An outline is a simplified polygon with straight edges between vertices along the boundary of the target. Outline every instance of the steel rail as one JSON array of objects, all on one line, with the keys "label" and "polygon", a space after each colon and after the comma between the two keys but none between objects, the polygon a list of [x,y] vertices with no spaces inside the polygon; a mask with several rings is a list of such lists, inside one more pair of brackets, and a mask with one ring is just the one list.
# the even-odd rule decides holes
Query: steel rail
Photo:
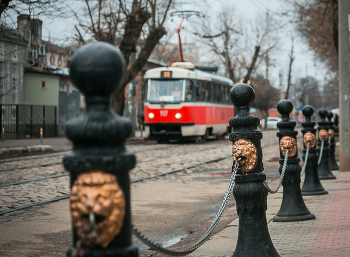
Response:
[{"label": "steel rail", "polygon": [[[208,163],[220,161],[227,158],[232,157],[232,155],[231,154],[226,156],[213,159],[201,162],[184,167],[177,169],[168,171],[154,175],[136,179],[130,181],[130,183],[135,183],[147,180],[175,173],[188,169]],[[65,196],[63,197],[55,198],[51,200],[44,201],[33,204],[28,205],[12,209],[0,212],[0,216],[9,213],[28,208],[44,204],[55,202],[61,200],[68,199],[69,197],[70,196]],[[262,147],[267,147],[278,144],[279,143],[273,143]],[[48,178],[46,176],[45,179]],[[42,179],[39,180],[43,180],[44,178]],[[64,174],[59,174],[62,175]]]},{"label": "steel rail", "polygon": [[[60,174],[54,175],[44,177],[36,178],[25,180],[14,182],[4,184],[0,184],[0,187],[4,187],[9,186],[16,185],[33,182],[44,180],[52,178],[67,176],[70,174],[68,173],[64,173]],[[163,156],[159,158],[155,158],[143,161],[142,160],[137,163],[140,163],[148,161],[152,161],[172,156],[173,155],[168,155],[170,156]],[[272,143],[274,144],[270,144],[262,147],[269,147],[269,146],[277,144],[278,143]],[[169,172],[164,173],[164,175],[170,174],[176,172],[175,169],[173,172],[167,173]],[[152,175],[144,178],[152,178],[155,176],[159,176],[157,175]],[[218,147],[209,148],[210,151],[211,149],[220,147],[221,146],[216,146]],[[208,150],[208,149],[201,150],[199,151],[195,151],[198,152]],[[185,152],[184,154],[186,154]]]},{"label": "steel rail", "polygon": [[[16,185],[33,182],[39,181],[47,179],[65,176],[67,176],[70,174],[68,173],[62,173],[64,174],[60,174],[48,176],[44,177],[36,178],[25,180],[14,182],[4,184],[0,184],[0,187],[4,187],[9,186]],[[142,160],[141,159],[138,163],[146,162],[161,159],[168,158],[166,157],[178,156],[182,155],[187,154],[194,151],[190,151],[188,152],[187,152],[176,155],[160,156],[162,157],[157,158]],[[215,149],[220,147],[222,146],[216,146],[214,147],[208,148],[199,150],[194,152],[198,152]],[[28,167],[23,167],[23,169],[29,167],[36,167],[34,166],[26,166]],[[57,164],[64,163],[62,162],[61,162]],[[45,166],[49,166],[51,165],[47,165]]]},{"label": "steel rail", "polygon": [[[4,169],[0,170],[0,172],[6,172],[15,170],[20,169],[25,169],[35,167],[44,167],[58,165],[64,163],[61,161],[59,162],[48,163],[35,165],[27,166],[23,166],[12,168]],[[192,151],[184,152],[173,156],[178,156],[190,153],[191,152],[199,152],[218,148],[223,146],[224,145],[220,145],[218,146],[212,147],[196,151]],[[151,159],[141,160],[140,159],[139,163],[151,161],[159,159],[163,159],[171,156],[173,155],[168,155],[166,156],[162,156]],[[169,147],[161,147],[163,148],[161,148],[155,150],[160,150]],[[150,150],[146,150],[144,151],[148,151]],[[139,150],[138,154],[140,152]]]}]

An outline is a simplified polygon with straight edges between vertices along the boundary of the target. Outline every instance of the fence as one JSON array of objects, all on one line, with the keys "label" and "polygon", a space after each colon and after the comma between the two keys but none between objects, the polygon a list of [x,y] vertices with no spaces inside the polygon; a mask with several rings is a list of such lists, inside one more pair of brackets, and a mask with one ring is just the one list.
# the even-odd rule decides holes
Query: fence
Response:
[{"label": "fence", "polygon": [[26,105],[4,104],[0,106],[0,127],[5,129],[5,138],[27,138],[40,137],[40,128],[43,128],[43,137],[49,137],[56,136],[57,134],[56,128],[57,114],[57,106],[48,106]]}]

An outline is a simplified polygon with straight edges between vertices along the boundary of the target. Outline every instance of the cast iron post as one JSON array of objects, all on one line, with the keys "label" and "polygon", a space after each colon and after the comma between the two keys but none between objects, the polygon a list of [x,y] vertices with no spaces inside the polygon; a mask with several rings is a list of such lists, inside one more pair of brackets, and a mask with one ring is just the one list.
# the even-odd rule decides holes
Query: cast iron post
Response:
[{"label": "cast iron post", "polygon": [[322,144],[322,139],[324,142],[323,149],[320,164],[319,162],[318,171],[319,177],[321,180],[324,179],[336,179],[336,178],[331,171],[330,167],[329,166],[329,154],[328,133],[328,123],[326,120],[326,116],[328,115],[328,111],[326,109],[322,108],[319,111],[319,115],[321,119],[318,123],[318,147],[321,148]]},{"label": "cast iron post", "polygon": [[282,116],[282,121],[278,122],[277,125],[280,130],[277,134],[279,138],[280,158],[279,162],[280,166],[279,172],[282,173],[282,169],[285,158],[286,149],[289,148],[287,163],[284,178],[282,183],[283,187],[283,197],[281,206],[279,211],[273,219],[276,222],[299,221],[304,220],[315,219],[315,214],[310,213],[303,200],[300,188],[301,178],[300,180],[301,167],[299,164],[300,160],[298,156],[297,142],[296,137],[298,132],[294,130],[296,123],[294,120],[290,120],[289,114],[293,111],[293,104],[288,100],[281,100],[277,105],[277,110]]},{"label": "cast iron post", "polygon": [[[314,112],[314,110],[312,106],[307,105],[303,107],[302,112],[306,119],[306,121],[302,123],[303,129],[302,131],[303,135],[303,146],[304,144],[303,156],[304,164],[307,160],[305,171],[305,178],[303,186],[301,190],[302,195],[316,195],[327,194],[328,192],[324,190],[324,189],[319,179],[317,168],[318,168],[318,150],[316,147],[316,135],[317,129],[314,128],[317,122],[312,121],[311,118]],[[304,159],[306,158],[307,146],[309,143],[309,148],[308,159],[306,160]]]},{"label": "cast iron post", "polygon": [[331,170],[339,170],[339,167],[336,161],[335,156],[335,129],[334,122],[332,122],[333,112],[329,111],[327,116],[329,125],[328,133],[331,138],[330,142],[329,159],[329,166]]},{"label": "cast iron post", "polygon": [[335,137],[338,137],[339,139],[339,125],[338,127],[339,123],[339,118],[338,114],[335,114],[334,122],[335,128]]},{"label": "cast iron post", "polygon": [[135,165],[136,159],[133,153],[125,149],[125,141],[130,134],[132,129],[130,121],[115,114],[110,105],[110,96],[123,81],[126,70],[124,58],[120,51],[115,47],[107,43],[98,42],[85,45],[79,48],[72,58],[69,66],[71,82],[85,95],[86,108],[80,117],[66,123],[66,135],[73,143],[73,150],[64,156],[64,166],[70,173],[71,189],[70,204],[73,227],[73,246],[67,251],[67,256],[101,257],[127,256],[138,257],[138,249],[131,241],[131,218],[130,203],[129,172]]},{"label": "cast iron post", "polygon": [[244,256],[249,257],[257,256],[262,257],[270,257],[279,256],[271,241],[267,225],[266,215],[268,191],[264,184],[267,176],[263,173],[262,154],[261,146],[262,132],[255,130],[259,124],[259,118],[251,115],[249,106],[254,102],[255,94],[253,88],[246,84],[238,84],[233,87],[230,92],[230,98],[232,102],[237,108],[238,111],[236,116],[230,120],[229,125],[234,129],[230,135],[230,139],[233,143],[233,149],[232,151],[234,160],[241,158],[239,169],[237,171],[233,193],[236,201],[237,211],[239,218],[239,228],[237,245],[232,257]]}]

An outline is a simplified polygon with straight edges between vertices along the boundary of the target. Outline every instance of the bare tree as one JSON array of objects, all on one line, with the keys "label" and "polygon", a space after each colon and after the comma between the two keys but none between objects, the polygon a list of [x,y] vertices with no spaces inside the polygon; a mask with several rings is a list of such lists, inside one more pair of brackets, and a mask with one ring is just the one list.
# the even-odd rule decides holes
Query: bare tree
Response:
[{"label": "bare tree", "polygon": [[[78,22],[77,30],[79,35],[78,38],[80,42],[85,42],[84,35],[90,36],[98,41],[104,41],[119,46],[119,48],[124,55],[128,66],[126,77],[122,86],[118,87],[112,96],[112,103],[114,110],[122,116],[124,107],[124,89],[128,82],[133,78],[133,74],[135,74],[142,69],[154,48],[161,38],[166,34],[166,30],[163,26],[170,8],[173,2],[172,0],[145,0],[147,1],[137,0],[130,1],[124,0],[115,1],[109,0],[101,0],[95,1],[89,0],[85,0],[85,5],[83,11],[85,15],[81,15],[81,12],[76,12],[72,9]],[[129,60],[131,55],[136,52],[136,45],[139,41],[142,46],[141,50],[134,62],[129,64]]]},{"label": "bare tree", "polygon": [[323,104],[322,103],[323,100],[321,95],[320,86],[318,82],[314,77],[308,76],[306,77],[297,79],[293,85],[293,92],[294,90],[293,96],[295,97],[294,102],[296,105],[300,105],[302,106],[306,105],[310,105],[314,107],[315,108],[321,108]]},{"label": "bare tree", "polygon": [[[224,65],[226,65],[226,54],[227,56],[228,76],[231,80],[235,81],[235,69],[237,68],[236,61],[237,56],[241,54],[242,50],[238,43],[242,38],[242,32],[243,24],[242,20],[237,12],[233,7],[229,8],[225,6],[216,18],[219,22],[214,23],[212,18],[208,15],[204,15],[200,21],[201,22],[194,22],[196,31],[195,34],[200,37],[204,48],[209,48],[209,51],[215,54],[219,61]],[[227,45],[225,48],[225,43]]]},{"label": "bare tree", "polygon": [[258,15],[254,22],[250,26],[247,32],[249,36],[245,38],[247,47],[253,44],[255,45],[255,50],[251,61],[249,65],[244,57],[239,59],[241,65],[247,69],[247,73],[243,81],[248,81],[251,75],[259,66],[266,56],[270,53],[275,49],[279,42],[279,32],[282,27],[282,23],[276,19],[278,17],[273,16],[268,11],[263,15]]},{"label": "bare tree", "polygon": [[266,83],[266,79],[261,75],[259,74],[258,73],[256,77],[251,79],[251,85],[254,89],[255,91],[255,98],[254,102],[252,106],[264,112],[265,125],[265,129],[267,127],[267,123],[268,111],[271,108],[276,106],[279,100],[279,90],[273,87],[268,83]]},{"label": "bare tree", "polygon": [[173,60],[179,60],[180,58],[178,46],[170,43],[170,38],[174,35],[175,31],[174,31],[170,33],[169,32],[164,36],[156,46],[150,56],[151,59],[154,59],[169,64]]},{"label": "bare tree", "polygon": [[292,65],[295,58],[294,54],[293,56],[294,50],[294,38],[292,38],[292,44],[290,56],[289,70],[288,75],[288,81],[287,88],[286,92],[285,99],[288,99],[289,95],[289,93],[291,82]]},{"label": "bare tree", "polygon": [[300,34],[308,43],[310,47],[315,53],[316,57],[327,64],[332,71],[337,70],[338,64],[337,55],[338,57],[338,0],[283,0],[289,4],[289,9],[290,7],[293,15],[291,20],[295,23]]}]

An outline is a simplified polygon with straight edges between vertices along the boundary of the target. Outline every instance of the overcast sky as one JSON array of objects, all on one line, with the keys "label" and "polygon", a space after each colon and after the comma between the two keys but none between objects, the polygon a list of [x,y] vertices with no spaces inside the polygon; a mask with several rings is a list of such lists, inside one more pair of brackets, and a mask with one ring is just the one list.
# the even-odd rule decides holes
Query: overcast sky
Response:
[{"label": "overcast sky", "polygon": [[[199,5],[194,5],[190,4],[183,8],[187,10],[194,10],[209,13],[213,18],[221,11],[223,6],[234,6],[244,18],[253,20],[258,15],[263,15],[268,10],[271,14],[280,13],[283,8],[283,0],[233,0],[229,1],[225,0],[207,0],[207,4]],[[292,77],[293,81],[299,77],[303,77],[307,75],[316,77],[319,80],[320,84],[324,84],[324,76],[327,70],[323,64],[314,60],[313,52],[309,50],[305,40],[297,37],[295,40],[294,52],[295,58],[293,65],[293,72]],[[272,60],[276,63],[275,67],[271,67],[269,73],[271,83],[277,88],[279,84],[279,70],[282,69],[284,74],[283,84],[286,86],[287,82],[290,48],[291,50],[291,33],[296,34],[291,26],[283,31],[281,38],[281,44],[277,52],[271,56]],[[60,38],[71,35],[74,28],[74,20],[65,19],[50,23],[44,20],[43,27],[43,38],[47,40],[50,34],[52,41],[56,38]],[[186,20],[183,24],[184,28],[181,32],[182,39],[187,41],[187,44],[191,42],[195,43],[198,39],[190,33],[191,27]],[[180,22],[180,18],[176,18],[172,21],[169,20],[166,25],[168,31],[176,30]],[[200,61],[205,62],[211,56],[202,51],[200,54]],[[170,41],[177,44],[178,40],[175,33]],[[265,69],[262,63],[261,70]],[[223,74],[224,70],[219,71]]]}]

